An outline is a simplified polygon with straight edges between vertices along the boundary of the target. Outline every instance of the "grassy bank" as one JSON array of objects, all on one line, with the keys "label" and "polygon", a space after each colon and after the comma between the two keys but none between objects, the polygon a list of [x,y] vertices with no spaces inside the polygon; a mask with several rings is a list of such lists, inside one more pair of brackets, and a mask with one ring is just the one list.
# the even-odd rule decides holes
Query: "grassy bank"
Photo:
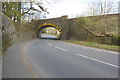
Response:
[{"label": "grassy bank", "polygon": [[65,42],[76,44],[85,46],[98,48],[108,50],[114,51],[118,51],[118,47],[120,47],[120,46],[110,45],[105,44],[101,44],[90,42],[83,41],[73,40],[65,40]]}]

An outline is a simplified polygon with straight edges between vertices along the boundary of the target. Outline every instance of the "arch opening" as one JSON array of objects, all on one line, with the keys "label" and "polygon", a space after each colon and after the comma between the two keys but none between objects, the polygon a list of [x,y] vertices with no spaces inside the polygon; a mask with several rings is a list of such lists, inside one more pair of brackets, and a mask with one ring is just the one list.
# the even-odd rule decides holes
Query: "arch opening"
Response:
[{"label": "arch opening", "polygon": [[41,25],[40,25],[37,30],[37,37],[43,39],[52,39],[56,40],[60,39],[61,34],[62,32],[61,28],[60,28],[57,26],[53,24],[49,23],[48,24],[46,23]]}]

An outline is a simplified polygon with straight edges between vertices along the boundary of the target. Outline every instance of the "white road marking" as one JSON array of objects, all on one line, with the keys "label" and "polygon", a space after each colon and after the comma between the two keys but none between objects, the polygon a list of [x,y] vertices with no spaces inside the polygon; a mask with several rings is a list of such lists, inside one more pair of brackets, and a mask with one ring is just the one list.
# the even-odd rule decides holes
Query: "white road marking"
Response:
[{"label": "white road marking", "polygon": [[52,44],[48,43],[48,45],[52,46]]},{"label": "white road marking", "polygon": [[65,51],[69,51],[68,50],[55,46],[55,48]]},{"label": "white road marking", "polygon": [[89,57],[79,54],[75,54],[77,55],[85,58],[99,62],[104,64],[118,68],[120,67],[118,66],[117,66],[113,64],[112,64],[102,61]]}]

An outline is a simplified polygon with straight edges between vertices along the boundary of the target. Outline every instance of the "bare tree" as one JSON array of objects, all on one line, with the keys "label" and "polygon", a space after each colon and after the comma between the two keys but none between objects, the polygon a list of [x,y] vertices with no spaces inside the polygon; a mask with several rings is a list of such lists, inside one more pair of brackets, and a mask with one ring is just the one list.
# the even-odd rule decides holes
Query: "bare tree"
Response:
[{"label": "bare tree", "polygon": [[[102,32],[99,33],[106,34],[107,33],[110,28],[109,28],[111,25],[110,24],[115,24],[109,20],[110,16],[107,14],[113,14],[112,11],[117,8],[115,7],[117,6],[114,0],[96,0],[96,2],[93,2],[89,4],[90,8],[90,11],[92,16],[97,16],[93,18],[97,18],[95,20],[97,21],[94,21],[94,19],[90,18],[90,23],[91,21],[90,25],[94,23],[97,23],[97,25],[92,25],[95,26],[99,26],[99,30],[100,28]],[[108,24],[105,23],[109,23],[109,25],[108,27]]]},{"label": "bare tree", "polygon": [[89,6],[90,6],[90,10],[93,16],[94,15],[104,15],[108,14],[115,8],[115,4],[114,0],[97,0],[96,2],[92,2]]},{"label": "bare tree", "polygon": [[41,13],[47,14],[48,12],[47,13],[47,8],[45,8],[43,4],[46,0],[42,0],[38,1],[34,0],[29,0],[31,1],[23,2],[8,2],[10,1],[6,2],[2,2],[2,13],[9,17],[10,18],[14,21],[17,22],[21,22],[21,17],[28,15],[29,15],[36,12]]}]

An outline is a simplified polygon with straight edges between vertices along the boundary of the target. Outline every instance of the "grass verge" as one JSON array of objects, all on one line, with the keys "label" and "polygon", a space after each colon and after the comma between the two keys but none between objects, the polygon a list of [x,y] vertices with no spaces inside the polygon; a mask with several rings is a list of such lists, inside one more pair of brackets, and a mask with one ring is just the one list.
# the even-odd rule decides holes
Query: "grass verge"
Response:
[{"label": "grass verge", "polygon": [[116,51],[118,52],[118,47],[120,47],[120,46],[113,45],[101,44],[96,43],[92,42],[81,41],[75,40],[64,40],[64,42],[66,42],[80,45],[91,47],[103,49],[107,50]]}]

